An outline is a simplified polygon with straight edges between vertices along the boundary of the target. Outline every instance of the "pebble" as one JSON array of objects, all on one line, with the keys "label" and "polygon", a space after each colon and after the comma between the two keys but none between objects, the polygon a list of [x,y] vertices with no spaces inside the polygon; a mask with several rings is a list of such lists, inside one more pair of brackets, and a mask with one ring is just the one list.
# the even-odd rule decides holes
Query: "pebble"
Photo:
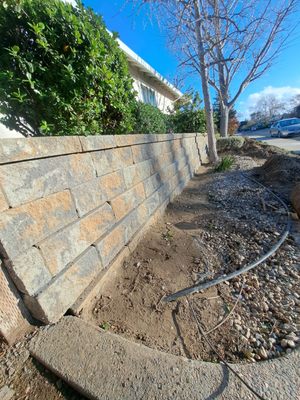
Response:
[{"label": "pebble", "polygon": [[9,387],[6,385],[0,389],[0,399],[5,400],[9,400],[13,399],[13,398],[15,394],[14,390],[13,390]]},{"label": "pebble", "polygon": [[268,354],[264,347],[261,347],[258,352],[259,356],[263,359],[267,359],[268,358]]},{"label": "pebble", "polygon": [[292,340],[287,340],[287,346],[291,348],[295,348],[295,346],[296,346],[294,341]]}]

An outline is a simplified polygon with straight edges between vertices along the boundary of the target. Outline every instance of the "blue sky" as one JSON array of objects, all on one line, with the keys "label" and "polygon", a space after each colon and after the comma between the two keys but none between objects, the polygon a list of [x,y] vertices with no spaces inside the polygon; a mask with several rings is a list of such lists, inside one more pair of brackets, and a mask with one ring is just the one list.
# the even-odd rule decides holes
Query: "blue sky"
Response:
[{"label": "blue sky", "polygon": [[[178,62],[174,53],[168,48],[165,34],[159,28],[156,21],[149,22],[147,15],[143,11],[137,15],[129,5],[124,6],[125,0],[84,0],[84,4],[91,7],[98,13],[102,15],[109,30],[118,32],[121,40],[165,77],[171,79],[176,73]],[[265,93],[271,93],[283,100],[300,93],[300,37],[299,30],[297,36],[293,41],[288,48],[283,51],[274,65],[264,76],[250,85],[243,93],[237,101],[236,108],[242,117],[247,116],[250,107],[254,105],[261,95]],[[189,78],[186,82],[186,87],[192,86],[197,90],[201,89],[198,76],[194,75]]]}]

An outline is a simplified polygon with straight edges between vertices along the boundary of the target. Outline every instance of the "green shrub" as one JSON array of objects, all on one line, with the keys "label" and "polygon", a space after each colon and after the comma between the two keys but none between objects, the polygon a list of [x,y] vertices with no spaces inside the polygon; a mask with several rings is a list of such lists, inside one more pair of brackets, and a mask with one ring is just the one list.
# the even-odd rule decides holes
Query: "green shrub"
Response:
[{"label": "green shrub", "polygon": [[217,149],[219,152],[230,151],[235,151],[240,149],[243,147],[245,140],[243,137],[239,136],[229,136],[231,137],[224,138],[222,137],[217,140]]},{"label": "green shrub", "polygon": [[59,0],[5,0],[0,3],[0,112],[5,115],[3,121],[8,127],[27,132],[26,126],[30,126],[31,134],[56,135],[69,135],[115,133],[125,132],[132,129],[132,111],[135,103],[131,77],[128,72],[127,62],[115,39],[108,33],[101,17],[95,14],[91,9],[85,9],[79,1],[76,7]]},{"label": "green shrub", "polygon": [[148,104],[137,102],[134,115],[135,117],[135,122],[134,133],[149,134],[153,133],[157,134],[161,134],[166,133],[166,117],[158,108]]},{"label": "green shrub", "polygon": [[224,156],[221,160],[217,165],[214,170],[216,172],[223,172],[229,170],[232,166],[234,162],[234,158],[230,156]]},{"label": "green shrub", "polygon": [[201,102],[198,94],[191,96],[185,96],[179,101],[175,105],[174,111],[168,117],[168,130],[177,133],[204,133],[206,130],[205,113],[204,109],[200,109]]}]

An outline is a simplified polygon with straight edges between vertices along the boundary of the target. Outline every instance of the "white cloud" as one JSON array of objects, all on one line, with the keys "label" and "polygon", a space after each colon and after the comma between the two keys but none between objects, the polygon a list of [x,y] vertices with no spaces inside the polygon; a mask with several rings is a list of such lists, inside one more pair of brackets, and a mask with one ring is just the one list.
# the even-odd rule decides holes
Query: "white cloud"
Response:
[{"label": "white cloud", "polygon": [[300,93],[300,87],[294,87],[288,86],[278,87],[268,86],[259,92],[254,93],[249,95],[247,99],[243,101],[241,101],[237,104],[237,108],[241,119],[249,118],[252,108],[256,106],[257,102],[264,96],[268,95],[272,95],[276,97],[280,102],[287,104],[289,100]]}]

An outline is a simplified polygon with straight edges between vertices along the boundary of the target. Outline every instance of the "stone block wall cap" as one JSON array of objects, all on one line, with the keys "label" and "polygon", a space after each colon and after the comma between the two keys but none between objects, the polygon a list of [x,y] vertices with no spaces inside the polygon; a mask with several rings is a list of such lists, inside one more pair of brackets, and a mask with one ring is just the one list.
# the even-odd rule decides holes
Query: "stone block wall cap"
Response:
[{"label": "stone block wall cap", "polygon": [[81,146],[79,137],[75,136],[68,136],[66,137],[42,137],[20,138],[5,138],[0,140],[0,164],[3,164],[21,161],[36,159],[81,152]]}]

